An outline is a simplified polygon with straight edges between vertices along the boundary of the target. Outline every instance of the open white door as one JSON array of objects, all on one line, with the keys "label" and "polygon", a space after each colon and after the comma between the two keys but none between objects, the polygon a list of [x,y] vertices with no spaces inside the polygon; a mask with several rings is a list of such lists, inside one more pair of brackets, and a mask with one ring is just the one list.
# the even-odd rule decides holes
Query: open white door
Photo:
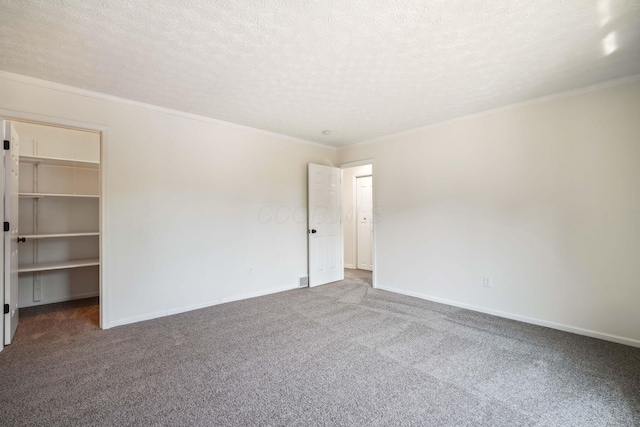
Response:
[{"label": "open white door", "polygon": [[[0,215],[2,218],[0,222],[4,222],[4,195],[6,190],[5,183],[5,172],[4,162],[0,162],[0,188],[2,188],[2,197],[0,200]],[[0,307],[4,307],[5,300],[4,297],[4,274],[0,274]],[[0,330],[3,336],[0,340],[0,352],[4,347],[5,314],[0,317]],[[0,272],[4,272],[4,241],[0,246]],[[4,142],[5,132],[5,127],[6,121],[0,117],[0,136]]]},{"label": "open white door", "polygon": [[344,279],[341,209],[341,181],[342,171],[338,168],[312,164],[308,164],[308,224],[309,286],[316,286]]},{"label": "open white door", "polygon": [[19,137],[11,122],[4,121],[4,164],[5,171],[4,224],[5,235],[4,246],[4,305],[5,309],[4,322],[4,344],[7,345],[11,343],[19,321],[18,304],[18,220],[19,198]]}]

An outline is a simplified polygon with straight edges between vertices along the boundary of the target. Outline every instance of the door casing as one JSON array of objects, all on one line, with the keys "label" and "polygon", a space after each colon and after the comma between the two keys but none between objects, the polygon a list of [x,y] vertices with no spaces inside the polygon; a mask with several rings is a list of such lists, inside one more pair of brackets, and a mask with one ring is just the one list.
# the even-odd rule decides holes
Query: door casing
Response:
[{"label": "door casing", "polygon": [[100,230],[99,254],[100,258],[99,279],[100,309],[100,329],[107,329],[111,327],[109,312],[110,302],[109,272],[107,267],[109,263],[108,240],[109,232],[107,212],[109,207],[108,176],[106,165],[108,161],[108,149],[109,127],[105,125],[71,120],[57,117],[4,109],[0,109],[0,117],[6,120],[11,120],[49,126],[96,132],[100,132],[100,177],[99,222]]}]

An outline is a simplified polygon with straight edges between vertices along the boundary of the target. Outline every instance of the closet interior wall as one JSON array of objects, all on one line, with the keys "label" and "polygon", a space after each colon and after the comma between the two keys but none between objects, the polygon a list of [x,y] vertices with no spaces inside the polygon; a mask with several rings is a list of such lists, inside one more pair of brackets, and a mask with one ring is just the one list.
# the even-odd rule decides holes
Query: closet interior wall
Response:
[{"label": "closet interior wall", "polygon": [[[19,245],[19,308],[89,297],[99,296],[99,239],[100,133],[18,122],[13,123],[20,137],[19,206],[19,237],[26,237]],[[83,263],[89,266],[79,266]]]}]

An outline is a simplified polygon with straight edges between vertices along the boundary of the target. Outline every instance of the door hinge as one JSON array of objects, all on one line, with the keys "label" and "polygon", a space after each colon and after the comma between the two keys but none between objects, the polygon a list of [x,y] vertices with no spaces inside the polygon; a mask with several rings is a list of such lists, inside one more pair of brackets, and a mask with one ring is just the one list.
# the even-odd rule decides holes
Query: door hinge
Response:
[{"label": "door hinge", "polygon": [[10,311],[10,305],[8,304],[4,304],[4,314],[8,314]]},{"label": "door hinge", "polygon": [[9,150],[10,148],[10,141],[8,140],[4,140],[4,150]]},{"label": "door hinge", "polygon": [[10,230],[10,223],[5,221],[4,224],[4,231],[7,232]]}]

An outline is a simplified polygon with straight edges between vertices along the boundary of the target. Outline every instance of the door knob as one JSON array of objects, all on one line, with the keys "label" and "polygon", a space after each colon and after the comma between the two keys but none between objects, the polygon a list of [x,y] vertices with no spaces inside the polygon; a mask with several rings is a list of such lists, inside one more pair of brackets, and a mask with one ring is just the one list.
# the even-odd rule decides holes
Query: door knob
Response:
[{"label": "door knob", "polygon": [[314,234],[318,231],[314,229],[312,229],[308,231],[310,232],[308,233]]},{"label": "door knob", "polygon": [[23,243],[26,242],[26,238],[23,237],[23,238],[18,237],[17,239],[18,243],[23,242]]}]

